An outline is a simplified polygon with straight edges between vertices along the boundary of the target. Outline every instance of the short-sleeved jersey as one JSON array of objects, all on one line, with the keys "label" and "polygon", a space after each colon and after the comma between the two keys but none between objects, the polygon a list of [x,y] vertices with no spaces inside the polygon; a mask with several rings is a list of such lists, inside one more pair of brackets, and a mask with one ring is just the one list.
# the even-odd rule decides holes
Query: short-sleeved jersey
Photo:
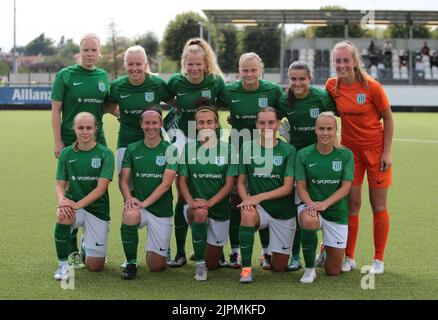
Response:
[{"label": "short-sleeved jersey", "polygon": [[262,107],[270,106],[277,109],[280,105],[280,98],[282,95],[282,90],[279,85],[265,80],[259,80],[259,86],[257,90],[252,91],[248,91],[243,88],[242,81],[240,80],[225,85],[225,93],[221,101],[221,105],[229,108],[230,112],[232,129],[233,128],[237,130],[247,129],[252,130],[256,128],[256,118],[258,113]]},{"label": "short-sleeved jersey", "polygon": [[[112,180],[114,171],[114,155],[110,149],[100,144],[96,144],[94,148],[88,151],[75,150],[73,145],[67,147],[63,149],[59,157],[56,176],[56,180],[68,181],[68,187],[65,194],[65,197],[76,202],[80,201],[95,189],[98,184],[98,178]],[[108,190],[106,193],[84,209],[98,218],[105,221],[110,221],[109,199]]]},{"label": "short-sleeved jersey", "polygon": [[158,105],[161,101],[166,102],[173,98],[172,94],[169,90],[166,83],[159,77],[151,74],[146,76],[145,81],[140,85],[134,85],[129,82],[128,76],[121,77],[113,81],[110,87],[109,101],[119,105],[120,115],[120,127],[118,135],[118,148],[125,147],[129,144],[143,139],[144,135],[143,131],[140,126],[140,117],[145,108],[154,105]]},{"label": "short-sleeved jersey", "polygon": [[[315,143],[309,146],[300,150],[297,154],[295,169],[296,181],[306,181],[307,186],[307,190],[311,199],[315,202],[319,201],[323,201],[336,192],[341,186],[342,181],[353,181],[354,175],[354,159],[352,151],[344,147],[335,149],[330,153],[325,155],[318,152]],[[326,219],[341,224],[348,224],[348,202],[347,197],[345,197],[331,206],[325,211],[320,214]]]},{"label": "short-sleeved jersey", "polygon": [[325,86],[335,101],[338,113],[341,118],[342,127],[341,134],[341,143],[346,146],[352,149],[373,149],[383,145],[383,129],[380,113],[391,107],[390,106],[388,99],[380,83],[369,76],[364,75],[369,87],[363,86],[360,82],[356,81],[351,85],[344,85],[341,80],[337,93],[335,93],[336,83],[336,78],[332,78],[328,79]]},{"label": "short-sleeved jersey", "polygon": [[[188,178],[188,183],[190,194],[194,199],[199,198],[208,200],[218,193],[225,185],[227,177],[238,175],[238,157],[230,144],[220,141],[215,148],[206,148],[198,141],[192,141],[186,144],[183,155],[184,157],[179,169],[179,174]],[[209,217],[219,221],[224,221],[230,219],[231,211],[231,207],[229,197],[225,197],[224,199],[209,209]]]},{"label": "short-sleeved jersey", "polygon": [[[176,149],[166,141],[162,140],[155,148],[150,148],[145,145],[144,139],[136,142],[129,144],[126,149],[122,163],[122,168],[131,168],[131,175],[133,183],[135,197],[139,200],[143,201],[150,196],[157,187],[162,183],[165,169],[172,170],[176,172],[178,168],[176,153],[169,151],[166,154],[166,150]],[[172,191],[170,188],[162,197],[146,209],[158,217],[168,217],[173,216],[173,200]]]},{"label": "short-sleeved jersey", "polygon": [[66,146],[70,145],[77,139],[73,127],[73,121],[75,116],[81,112],[89,112],[95,116],[98,125],[97,142],[106,145],[104,134],[102,118],[103,116],[103,108],[104,102],[108,95],[109,85],[107,73],[103,69],[97,68],[93,70],[88,70],[77,64],[61,69],[57,74],[53,84],[51,96],[52,100],[58,101],[62,102],[61,138]]},{"label": "short-sleeved jersey", "polygon": [[196,100],[202,97],[208,98],[213,105],[216,105],[217,98],[223,95],[224,87],[224,81],[221,76],[213,75],[207,75],[201,83],[195,84],[190,83],[185,76],[180,73],[177,73],[172,75],[168,82],[168,86],[176,100],[177,105],[181,114],[177,121],[178,128],[184,132],[185,136],[188,136],[188,121],[195,121],[194,115],[196,110],[195,103]]},{"label": "short-sleeved jersey", "polygon": [[288,119],[290,126],[290,143],[298,150],[311,144],[316,143],[317,139],[315,132],[315,125],[316,119],[321,112],[328,111],[336,112],[336,109],[334,101],[326,90],[313,87],[309,87],[309,93],[304,99],[294,99],[292,107],[289,107],[286,94],[283,95],[281,99],[281,112],[280,117],[285,117]]},{"label": "short-sleeved jersey", "polygon": [[[272,149],[268,149],[261,146],[256,140],[244,142],[241,151],[239,158],[239,175],[246,175],[247,179],[248,193],[252,196],[262,193],[271,191],[283,186],[285,177],[294,177],[294,168],[296,153],[296,149],[291,145],[279,139],[278,144]],[[274,218],[277,219],[286,220],[296,216],[291,195],[280,198],[264,201],[259,204]],[[264,167],[269,170],[260,170]]]}]

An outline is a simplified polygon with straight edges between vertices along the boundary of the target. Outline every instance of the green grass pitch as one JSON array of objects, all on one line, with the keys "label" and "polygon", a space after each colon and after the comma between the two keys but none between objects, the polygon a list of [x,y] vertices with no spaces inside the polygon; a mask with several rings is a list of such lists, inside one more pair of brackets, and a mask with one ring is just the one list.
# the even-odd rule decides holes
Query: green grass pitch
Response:
[{"label": "green grass pitch", "polygon": [[[56,161],[53,155],[53,144],[50,111],[0,111],[0,124],[1,157],[0,166],[0,210],[1,214],[0,233],[1,246],[0,299],[274,299],[436,299],[438,295],[438,264],[437,255],[438,235],[437,231],[438,222],[436,195],[438,188],[438,175],[436,160],[438,156],[438,113],[395,113],[395,138],[393,143],[394,183],[390,190],[389,205],[391,216],[391,230],[386,253],[385,274],[375,278],[375,289],[362,289],[361,284],[362,275],[359,267],[370,264],[373,254],[372,231],[372,218],[365,184],[359,236],[356,253],[359,269],[335,278],[326,277],[323,270],[318,270],[318,279],[311,285],[302,285],[299,281],[302,272],[289,272],[281,274],[262,270],[258,265],[257,258],[260,251],[260,242],[256,236],[254,252],[254,266],[255,281],[248,285],[242,285],[238,282],[239,270],[225,269],[209,272],[209,280],[205,283],[198,283],[193,280],[194,263],[190,262],[181,269],[169,269],[160,273],[149,273],[142,257],[146,234],[143,229],[140,233],[139,258],[140,266],[137,278],[132,281],[120,280],[120,264],[124,259],[119,230],[121,217],[122,199],[115,179],[110,188],[112,222],[110,226],[108,261],[104,273],[96,274],[83,270],[75,272],[75,290],[64,290],[53,278],[57,263],[53,238],[56,202],[54,189]],[[118,122],[106,114],[104,121],[106,136],[110,147],[115,151]],[[186,252],[191,253],[191,236],[189,232]],[[228,244],[225,249],[227,255],[230,250]],[[172,248],[174,253],[175,241],[173,237]]]}]

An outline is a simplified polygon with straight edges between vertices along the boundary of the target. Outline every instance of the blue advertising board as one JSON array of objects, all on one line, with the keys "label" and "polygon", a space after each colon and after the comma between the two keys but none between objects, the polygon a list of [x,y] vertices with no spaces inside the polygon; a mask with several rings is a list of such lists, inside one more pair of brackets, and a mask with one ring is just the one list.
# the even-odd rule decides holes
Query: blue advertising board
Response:
[{"label": "blue advertising board", "polygon": [[39,87],[33,87],[29,86],[25,87],[20,86],[15,87],[11,86],[12,87],[0,87],[0,105],[51,105],[51,86]]}]

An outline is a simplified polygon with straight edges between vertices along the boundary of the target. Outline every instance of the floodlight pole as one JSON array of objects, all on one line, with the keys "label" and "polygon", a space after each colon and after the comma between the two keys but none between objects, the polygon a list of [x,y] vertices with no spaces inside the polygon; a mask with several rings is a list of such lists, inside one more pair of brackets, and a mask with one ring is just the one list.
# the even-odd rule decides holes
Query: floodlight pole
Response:
[{"label": "floodlight pole", "polygon": [[285,24],[284,15],[282,15],[281,33],[280,48],[280,83],[283,83],[284,81],[284,53],[285,29]]},{"label": "floodlight pole", "polygon": [[14,26],[13,31],[14,29],[13,39],[14,37],[13,46],[13,73],[17,74],[17,60],[16,56],[17,52],[16,47],[16,0],[14,0]]},{"label": "floodlight pole", "polygon": [[[408,65],[409,69],[409,84],[412,85],[413,81],[413,76],[414,68],[413,63],[414,65],[412,51],[413,50],[409,49],[409,61]],[[412,42],[413,36],[413,24],[411,19],[409,22],[409,32],[408,48],[411,46],[409,46]]]},{"label": "floodlight pole", "polygon": [[203,24],[202,22],[198,22],[200,28],[199,35],[200,38],[203,39]]}]

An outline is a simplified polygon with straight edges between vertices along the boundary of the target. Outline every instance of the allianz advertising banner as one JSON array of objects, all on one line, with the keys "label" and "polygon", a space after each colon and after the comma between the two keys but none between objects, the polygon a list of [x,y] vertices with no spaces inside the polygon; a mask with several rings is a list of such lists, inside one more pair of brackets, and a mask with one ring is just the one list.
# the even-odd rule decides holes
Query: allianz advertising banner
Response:
[{"label": "allianz advertising banner", "polygon": [[51,86],[41,87],[32,87],[0,87],[0,105],[38,105],[51,105]]}]

